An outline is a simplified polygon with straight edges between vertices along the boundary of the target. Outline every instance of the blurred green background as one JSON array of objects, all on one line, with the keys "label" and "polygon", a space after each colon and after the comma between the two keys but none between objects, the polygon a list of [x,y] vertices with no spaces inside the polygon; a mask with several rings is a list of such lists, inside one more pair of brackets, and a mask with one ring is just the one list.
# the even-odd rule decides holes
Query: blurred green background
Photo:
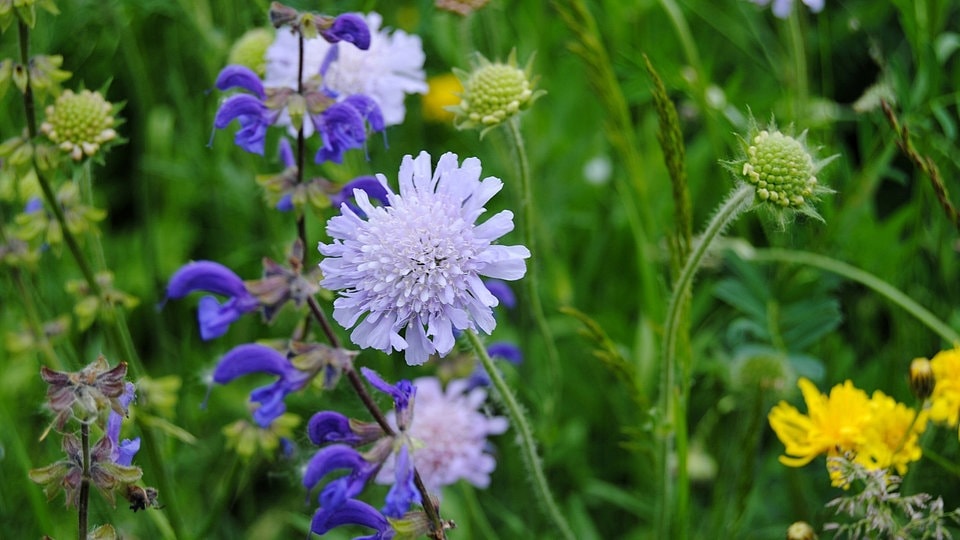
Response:
[{"label": "blurred green background", "polygon": [[[535,53],[533,69],[546,93],[521,120],[533,171],[541,294],[562,358],[555,370],[536,346],[507,375],[531,415],[550,483],[579,538],[652,538],[658,493],[652,409],[657,402],[657,350],[670,282],[668,240],[676,232],[670,183],[656,135],[657,117],[642,55],[648,55],[677,106],[684,132],[695,233],[734,183],[720,161],[736,158],[749,115],[803,132],[820,157],[841,154],[820,176],[836,193],[817,206],[826,224],[801,218],[782,229],[750,212],[728,232],[728,242],[812,251],[866,270],[895,286],[955,328],[960,328],[957,231],[942,211],[927,179],[900,153],[883,113],[862,96],[886,91],[920,152],[933,158],[954,193],[960,157],[957,145],[960,5],[946,0],[828,1],[824,12],[814,15],[801,5],[790,22],[746,0],[585,1],[610,63],[584,62],[584,37],[562,18],[576,2],[492,2],[465,19],[423,1],[290,3],[324,12],[379,11],[387,25],[422,37],[428,77],[468,68],[471,52],[504,60],[514,47],[522,64]],[[210,137],[220,93],[212,87],[234,41],[248,29],[266,25],[267,2],[214,1],[58,1],[59,17],[41,11],[30,43],[34,53],[60,54],[73,77],[64,87],[105,88],[108,100],[123,104],[121,134],[127,140],[94,169],[96,202],[109,213],[101,228],[107,261],[119,287],[142,300],[127,316],[137,350],[150,377],[179,376],[183,383],[171,422],[197,438],[192,444],[161,433],[159,463],[138,456],[147,484],[162,465],[174,491],[159,494],[165,508],[136,514],[93,497],[91,523],[113,522],[129,538],[159,538],[170,521],[188,538],[303,538],[316,505],[299,483],[299,469],[314,451],[300,426],[294,458],[242,460],[225,447],[223,426],[248,417],[247,393],[263,381],[252,376],[209,392],[205,380],[219,356],[237,344],[285,334],[297,318],[287,311],[272,328],[246,316],[221,339],[201,342],[196,327],[196,298],[161,305],[169,275],[191,259],[217,260],[247,279],[260,275],[262,256],[281,260],[294,233],[292,217],[266,207],[254,177],[281,169],[276,157],[248,155],[233,144],[233,126]],[[766,412],[782,398],[800,405],[795,376],[811,376],[823,391],[848,378],[869,393],[877,389],[912,404],[905,374],[910,360],[950,346],[917,320],[863,285],[793,263],[745,263],[729,251],[717,250],[695,284],[690,318],[693,372],[689,421],[694,458],[706,467],[694,484],[693,535],[702,538],[782,538],[789,523],[803,519],[819,526],[833,518],[822,506],[841,492],[829,485],[822,458],[801,469],[789,469],[776,461],[783,448],[766,424]],[[58,437],[37,441],[48,424],[38,353],[0,350],[0,538],[73,537],[76,517],[58,498],[48,503],[25,472],[59,459]],[[408,96],[405,124],[388,129],[386,147],[376,135],[343,165],[326,165],[321,173],[337,181],[380,171],[393,181],[402,156],[423,151],[481,157],[485,174],[501,177],[507,186],[489,209],[517,208],[516,166],[502,129],[485,136],[424,120],[419,96]],[[498,467],[487,491],[460,484],[445,490],[440,511],[458,524],[450,538],[550,538],[552,533],[531,502],[529,484],[510,433],[496,439]],[[959,506],[957,434],[940,428],[924,437],[925,458],[911,467],[904,489],[942,495],[947,509]],[[27,279],[45,320],[71,311],[73,303],[62,283],[81,276],[67,253],[47,252]],[[117,362],[120,351],[98,324],[86,332],[72,332],[55,349],[74,370],[103,354]],[[363,418],[355,396],[343,385],[330,393],[308,391],[288,398],[289,409],[306,421],[315,411],[332,408]],[[574,308],[596,322],[638,377],[633,386],[597,357],[598,341],[583,333],[584,324],[560,307]],[[6,341],[24,329],[22,303],[7,268],[0,276],[1,325]],[[389,378],[415,378],[436,368],[407,368],[400,359],[365,350],[357,360]],[[18,92],[12,88],[2,99],[1,139],[19,135],[24,121]],[[499,324],[493,338],[538,344],[527,316],[512,313]],[[636,162],[630,166],[621,146],[623,121],[609,107],[613,90],[622,92]],[[0,58],[17,57],[16,28],[0,35]],[[639,267],[655,268],[655,291],[640,288]],[[648,229],[640,251],[629,224],[636,216]],[[323,238],[323,219],[308,215],[309,239]],[[610,174],[588,180],[590,164],[609,164]],[[6,200],[0,204],[6,225],[21,208]],[[759,377],[757,366],[772,366],[773,378]],[[336,530],[330,538],[356,536]]]}]

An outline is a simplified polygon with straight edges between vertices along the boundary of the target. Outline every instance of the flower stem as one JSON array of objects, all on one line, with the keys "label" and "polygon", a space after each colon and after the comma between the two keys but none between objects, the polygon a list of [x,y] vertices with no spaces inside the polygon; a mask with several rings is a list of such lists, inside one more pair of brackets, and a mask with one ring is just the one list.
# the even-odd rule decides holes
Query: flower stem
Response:
[{"label": "flower stem", "polygon": [[[693,279],[714,239],[747,208],[754,195],[754,187],[745,184],[736,188],[721,206],[708,224],[703,234],[690,253],[674,285],[668,305],[664,330],[663,361],[661,368],[660,410],[666,425],[659,463],[662,474],[662,496],[658,538],[685,538],[687,534],[689,503],[689,489],[686,460],[687,454],[686,396],[689,388],[690,362],[689,356],[683,356],[678,363],[677,347],[686,297],[690,294]],[[670,455],[676,453],[677,477],[677,487],[675,497],[672,489]],[[672,517],[671,504],[676,504],[676,515]],[[671,522],[675,528],[675,534],[671,534]],[[678,370],[680,374],[679,382],[677,378]]]},{"label": "flower stem", "polygon": [[746,260],[791,262],[816,267],[860,283],[874,290],[904,310],[952,345],[960,345],[960,334],[924,307],[892,285],[870,273],[830,257],[808,252],[774,248],[756,250],[752,248],[739,250],[738,254]]},{"label": "flower stem", "polygon": [[[297,132],[297,147],[295,159],[296,163],[296,182],[298,185],[303,183],[304,176],[305,154],[306,150],[304,129],[303,128],[302,121]],[[301,263],[305,267],[307,263],[307,237],[305,211],[299,210],[297,217],[297,232],[303,248]],[[304,39],[302,33],[298,33],[298,65],[297,90],[302,96],[303,90],[304,45]]]},{"label": "flower stem", "polygon": [[81,423],[82,474],[80,490],[78,500],[78,540],[86,540],[88,529],[89,481],[90,483],[90,455],[89,432],[89,425],[85,423]]},{"label": "flower stem", "polygon": [[[531,253],[537,255],[536,242],[536,235],[534,231],[535,215],[528,157],[519,124],[519,118],[515,115],[507,124],[510,137],[517,156],[522,194],[519,210],[522,214],[524,242]],[[531,312],[535,321],[538,330],[545,343],[549,363],[547,372],[551,380],[548,387],[555,389],[559,387],[556,382],[559,372],[559,355],[551,329],[546,319],[539,293],[538,260],[535,255],[529,262],[530,267],[523,282],[526,290]],[[548,410],[552,405],[553,397],[547,406]]]},{"label": "flower stem", "polygon": [[568,540],[573,540],[575,536],[556,503],[550,489],[538,455],[532,431],[522,408],[511,390],[503,379],[476,333],[468,328],[465,333],[490,378],[497,395],[506,408],[511,423],[516,431],[522,458],[531,476],[535,493],[541,500],[549,517],[562,537]]}]

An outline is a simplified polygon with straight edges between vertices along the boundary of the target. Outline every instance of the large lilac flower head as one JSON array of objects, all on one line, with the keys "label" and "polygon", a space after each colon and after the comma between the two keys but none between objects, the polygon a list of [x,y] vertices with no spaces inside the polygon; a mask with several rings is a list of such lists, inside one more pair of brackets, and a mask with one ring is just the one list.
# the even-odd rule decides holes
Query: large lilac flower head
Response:
[{"label": "large lilac flower head", "polygon": [[389,206],[373,206],[363,190],[354,190],[355,199],[366,220],[342,204],[341,214],[330,219],[326,228],[333,242],[318,246],[325,259],[319,264],[324,277],[320,286],[342,292],[334,304],[334,319],[347,329],[356,325],[350,339],[361,347],[389,352],[402,350],[409,365],[422,365],[432,354],[447,355],[455,343],[454,331],[478,329],[489,334],[497,325],[491,308],[500,302],[483,284],[481,277],[515,280],[523,277],[530,252],[525,246],[501,246],[492,243],[513,229],[512,212],[504,209],[483,223],[476,223],[486,204],[504,185],[499,179],[490,176],[481,180],[481,164],[477,158],[466,158],[461,165],[454,153],[443,154],[432,171],[430,155],[423,151],[418,157],[405,156],[399,171],[399,194],[390,189],[384,175],[377,176],[388,192]]},{"label": "large lilac flower head", "polygon": [[[407,93],[425,93],[428,89],[423,68],[425,58],[420,37],[400,31],[381,27],[382,18],[377,12],[364,15],[353,14],[368,26],[370,33],[369,48],[365,50],[355,47],[338,47],[336,61],[331,64],[324,74],[324,85],[338,95],[363,94],[373,99],[382,113],[385,125],[397,125],[403,122],[405,115],[404,99]],[[297,82],[298,36],[281,30],[266,53],[266,80],[268,85],[295,87]],[[309,39],[304,41],[304,74],[319,73],[332,45],[324,39]]]},{"label": "large lilac flower head", "polygon": [[[453,380],[444,389],[436,377],[425,377],[413,381],[417,389],[415,414],[405,433],[412,441],[412,460],[428,490],[433,493],[438,493],[441,487],[452,484],[462,479],[482,489],[489,485],[491,472],[496,468],[496,461],[488,451],[487,437],[504,433],[508,427],[508,421],[502,417],[488,417],[479,410],[486,400],[486,391],[481,388],[468,389],[469,383],[465,380]],[[376,478],[377,483],[394,484],[396,475],[397,455],[391,455],[386,461]],[[396,423],[396,415],[392,411],[387,414],[390,423]]]}]

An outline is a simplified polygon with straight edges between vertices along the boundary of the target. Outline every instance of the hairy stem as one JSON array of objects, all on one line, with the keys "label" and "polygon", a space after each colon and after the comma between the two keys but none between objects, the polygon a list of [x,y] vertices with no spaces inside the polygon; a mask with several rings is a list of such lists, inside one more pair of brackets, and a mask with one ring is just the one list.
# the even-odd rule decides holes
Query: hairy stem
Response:
[{"label": "hairy stem", "polygon": [[[522,214],[524,242],[534,256],[528,261],[529,269],[523,281],[534,320],[545,345],[549,363],[547,371],[550,377],[549,388],[558,389],[557,379],[559,372],[559,355],[551,328],[547,322],[540,296],[536,242],[536,235],[534,229],[535,217],[529,163],[522,134],[520,129],[518,117],[514,116],[507,124],[509,133],[517,158],[522,193],[519,210]],[[549,400],[552,404],[553,397]]]},{"label": "hairy stem", "polygon": [[490,378],[497,395],[506,408],[510,421],[516,432],[521,451],[521,455],[531,477],[535,493],[543,503],[548,516],[561,536],[567,540],[572,540],[576,537],[557,505],[550,489],[538,455],[532,430],[518,401],[498,371],[477,334],[468,328],[465,333]]},{"label": "hairy stem", "polygon": [[[686,460],[687,456],[687,437],[686,406],[691,366],[688,357],[680,358],[684,361],[678,365],[677,347],[686,298],[690,295],[693,279],[714,239],[747,208],[754,195],[753,186],[742,185],[735,189],[714,215],[703,234],[692,250],[677,278],[668,305],[664,328],[663,361],[661,368],[660,410],[666,425],[659,463],[662,474],[662,496],[658,538],[685,538],[688,523],[689,501],[689,489]],[[672,488],[672,475],[670,456],[676,453],[676,494]],[[672,507],[675,503],[676,515],[672,516]],[[675,534],[671,534],[671,523],[675,528]],[[678,382],[677,371],[681,375]]]}]

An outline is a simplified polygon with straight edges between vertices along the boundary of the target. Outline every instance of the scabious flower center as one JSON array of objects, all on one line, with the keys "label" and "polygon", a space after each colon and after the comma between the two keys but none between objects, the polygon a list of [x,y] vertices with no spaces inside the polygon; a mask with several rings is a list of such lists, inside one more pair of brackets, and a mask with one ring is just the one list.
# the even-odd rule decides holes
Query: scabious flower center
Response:
[{"label": "scabious flower center", "polygon": [[497,124],[517,112],[534,94],[524,70],[507,64],[498,64],[485,65],[472,73],[465,85],[465,91],[461,107],[466,110],[471,121],[487,125]]},{"label": "scabious flower center", "polygon": [[46,120],[40,128],[51,140],[59,145],[61,149],[70,153],[74,160],[80,160],[83,155],[92,156],[99,150],[100,145],[115,138],[114,121],[112,114],[112,105],[98,93],[85,90],[77,94],[67,89],[56,101],[54,105],[46,108]]},{"label": "scabious flower center", "polygon": [[441,304],[452,304],[458,290],[464,288],[458,281],[475,268],[471,259],[475,256],[472,229],[459,215],[459,208],[453,200],[440,194],[433,194],[429,197],[407,196],[368,221],[367,234],[360,238],[369,262],[364,263],[357,269],[370,273],[358,288],[373,293],[381,304],[378,309],[401,309],[424,315],[439,313]]},{"label": "scabious flower center", "polygon": [[753,138],[747,152],[749,157],[743,167],[743,174],[750,183],[756,186],[757,198],[762,201],[768,201],[783,207],[791,206],[800,207],[804,205],[806,198],[810,198],[816,188],[815,165],[810,154],[801,142],[778,131],[771,132],[763,130]]}]

